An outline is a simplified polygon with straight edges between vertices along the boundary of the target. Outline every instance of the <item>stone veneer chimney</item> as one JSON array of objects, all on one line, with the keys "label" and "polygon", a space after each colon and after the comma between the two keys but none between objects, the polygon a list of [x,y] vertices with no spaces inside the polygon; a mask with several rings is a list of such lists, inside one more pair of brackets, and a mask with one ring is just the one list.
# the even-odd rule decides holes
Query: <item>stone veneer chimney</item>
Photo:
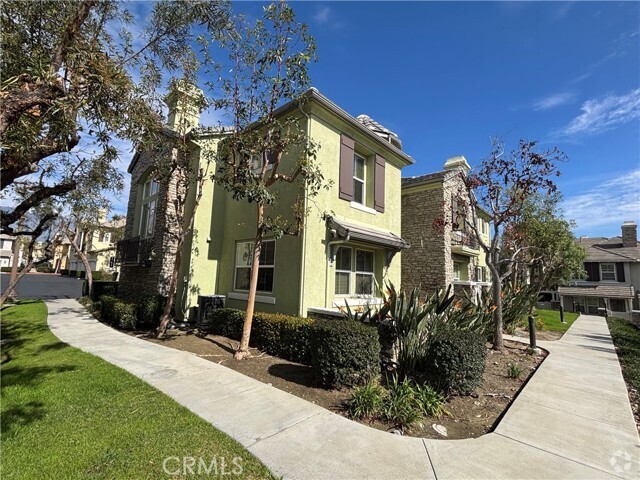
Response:
[{"label": "stone veneer chimney", "polygon": [[197,87],[181,80],[172,83],[170,87],[169,92],[165,97],[165,103],[167,104],[169,112],[167,120],[167,126],[173,130],[185,133],[198,126],[200,113],[205,106],[206,102],[203,92]]},{"label": "stone veneer chimney", "polygon": [[625,221],[621,227],[622,233],[622,241],[624,247],[637,247],[637,225],[632,221]]}]

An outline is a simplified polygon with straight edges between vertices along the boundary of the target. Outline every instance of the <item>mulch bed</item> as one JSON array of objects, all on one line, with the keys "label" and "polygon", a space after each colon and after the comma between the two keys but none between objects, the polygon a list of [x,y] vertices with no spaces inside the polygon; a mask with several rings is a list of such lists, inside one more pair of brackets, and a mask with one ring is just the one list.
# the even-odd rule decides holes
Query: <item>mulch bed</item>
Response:
[{"label": "mulch bed", "polygon": [[[405,433],[412,436],[431,438],[444,438],[431,427],[436,424],[446,427],[449,439],[475,438],[491,431],[522,386],[543,360],[547,353],[532,355],[528,353],[526,345],[507,341],[503,352],[497,352],[488,348],[483,384],[472,397],[451,397],[447,400],[446,408],[450,415],[435,419],[428,418]],[[225,337],[210,335],[203,337],[190,333],[171,329],[163,339],[157,339],[144,332],[129,332],[137,337],[173,348],[194,353],[203,358],[222,365],[304,399],[339,414],[345,415],[343,404],[352,394],[352,389],[328,390],[316,386],[311,367],[292,362],[252,349],[252,356],[242,361],[233,360],[233,354],[239,343]],[[519,379],[509,378],[509,365],[514,363],[522,367],[523,373]],[[375,421],[369,424],[373,428],[388,431],[395,431],[395,425]]]}]

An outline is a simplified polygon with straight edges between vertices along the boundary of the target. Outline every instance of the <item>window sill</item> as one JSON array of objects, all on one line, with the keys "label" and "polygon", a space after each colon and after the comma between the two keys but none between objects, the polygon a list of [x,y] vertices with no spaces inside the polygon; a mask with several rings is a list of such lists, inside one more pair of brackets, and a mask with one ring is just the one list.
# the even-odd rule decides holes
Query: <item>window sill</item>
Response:
[{"label": "window sill", "polygon": [[351,201],[350,204],[351,208],[353,208],[373,215],[377,215],[379,212],[376,211],[376,210],[361,204],[357,202]]},{"label": "window sill", "polygon": [[[268,296],[256,295],[255,302],[276,305],[276,298]],[[227,294],[227,298],[248,301],[248,293],[241,293],[231,292]]]}]

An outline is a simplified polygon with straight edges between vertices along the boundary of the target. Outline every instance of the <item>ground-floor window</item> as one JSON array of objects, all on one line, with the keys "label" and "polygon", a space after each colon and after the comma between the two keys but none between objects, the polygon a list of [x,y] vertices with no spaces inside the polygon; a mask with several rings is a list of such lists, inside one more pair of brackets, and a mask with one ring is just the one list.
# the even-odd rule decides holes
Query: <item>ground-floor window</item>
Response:
[{"label": "ground-floor window", "polygon": [[618,299],[612,298],[613,299],[609,299],[610,309],[611,311],[618,312],[626,312],[627,310],[626,304],[626,300],[622,299]]},{"label": "ground-floor window", "polygon": [[457,281],[459,281],[461,278],[461,263],[459,262],[453,262],[453,279]]},{"label": "ground-floor window", "polygon": [[336,253],[335,262],[335,295],[350,295],[353,291],[356,295],[369,296],[373,296],[375,291],[375,276],[374,269],[375,255],[373,251],[366,250],[348,247],[339,247]]},{"label": "ground-floor window", "polygon": [[[238,242],[236,246],[235,273],[235,279],[234,286],[235,290],[248,291],[249,289],[254,242]],[[275,240],[264,240],[262,244],[259,263],[257,291],[264,292],[272,292],[273,288],[275,261]]]}]

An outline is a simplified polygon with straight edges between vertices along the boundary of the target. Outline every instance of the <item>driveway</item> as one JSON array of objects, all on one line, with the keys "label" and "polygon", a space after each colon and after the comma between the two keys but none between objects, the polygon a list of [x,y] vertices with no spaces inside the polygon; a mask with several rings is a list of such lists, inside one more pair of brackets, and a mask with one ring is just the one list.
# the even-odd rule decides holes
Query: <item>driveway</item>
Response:
[{"label": "driveway", "polygon": [[[49,274],[31,273],[26,275],[21,279],[16,288],[19,299],[45,299],[68,298],[77,298],[81,296],[82,292],[82,284],[83,280],[55,274]],[[10,276],[8,273],[2,273],[0,277],[0,281],[2,292],[7,288]]]}]

